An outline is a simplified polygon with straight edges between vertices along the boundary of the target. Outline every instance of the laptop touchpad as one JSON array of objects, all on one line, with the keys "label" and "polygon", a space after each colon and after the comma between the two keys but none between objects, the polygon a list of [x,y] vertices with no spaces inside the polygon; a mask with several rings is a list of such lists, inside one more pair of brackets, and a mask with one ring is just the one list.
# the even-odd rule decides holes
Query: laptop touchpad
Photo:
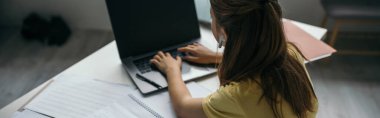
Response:
[{"label": "laptop touchpad", "polygon": [[187,63],[185,62],[183,62],[182,65],[182,73],[184,74],[185,73],[189,73],[190,71],[191,66]]}]

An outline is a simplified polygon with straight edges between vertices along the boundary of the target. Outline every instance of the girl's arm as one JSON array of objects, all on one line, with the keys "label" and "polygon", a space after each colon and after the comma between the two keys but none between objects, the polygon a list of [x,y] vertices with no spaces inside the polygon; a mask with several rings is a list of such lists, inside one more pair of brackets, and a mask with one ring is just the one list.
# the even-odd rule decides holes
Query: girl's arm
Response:
[{"label": "girl's arm", "polygon": [[152,58],[151,63],[155,64],[159,70],[166,74],[168,85],[169,94],[175,111],[177,116],[187,118],[187,117],[202,118],[206,118],[206,116],[203,110],[202,105],[202,98],[192,98],[192,97],[185,84],[182,79],[180,67],[182,62],[181,58],[177,56],[175,60],[169,53],[164,53],[160,51],[157,55],[155,55],[153,59]]}]

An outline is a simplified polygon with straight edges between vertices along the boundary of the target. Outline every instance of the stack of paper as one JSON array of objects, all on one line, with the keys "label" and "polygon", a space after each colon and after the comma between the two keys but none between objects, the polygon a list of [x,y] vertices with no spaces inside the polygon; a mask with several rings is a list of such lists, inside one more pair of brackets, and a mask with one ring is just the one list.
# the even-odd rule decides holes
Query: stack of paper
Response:
[{"label": "stack of paper", "polygon": [[288,41],[293,43],[301,52],[306,58],[308,61],[312,61],[320,59],[326,57],[330,56],[333,53],[337,51],[331,47],[323,42],[319,40],[316,39],[306,32],[294,24],[290,21],[284,20],[283,23],[284,25],[285,35]]},{"label": "stack of paper", "polygon": [[[135,88],[123,85],[108,83],[102,81],[74,76],[55,80],[39,95],[27,105],[26,104],[24,112],[17,112],[15,114],[15,118],[26,118],[24,117],[16,117],[17,116],[23,116],[19,114],[33,114],[39,117],[30,117],[33,118],[44,118],[47,116],[58,118],[143,118],[150,118],[154,117],[159,118],[172,118],[176,117],[175,113],[173,109],[168,91],[164,91],[147,97],[144,96]],[[202,87],[194,82],[189,82],[187,86],[190,92],[193,97],[205,97],[211,93],[211,91]]]},{"label": "stack of paper", "polygon": [[121,85],[111,84],[87,78],[74,77],[72,78],[59,79],[52,82],[46,90],[45,90],[27,105],[25,108],[54,117],[61,118],[82,118],[93,112],[97,110],[105,107],[111,104],[115,101],[122,99],[128,91],[134,91],[129,87]]},{"label": "stack of paper", "polygon": [[[138,90],[134,91],[130,92],[132,93],[128,93],[128,97],[127,97],[122,100],[118,101],[112,105],[93,113],[86,118],[120,118],[118,114],[128,114],[128,118],[149,118],[153,117],[160,118],[175,118],[176,116],[170,100],[170,97],[168,91],[163,92],[147,97],[142,96]],[[205,97],[211,93],[211,91],[201,86],[194,82],[191,82],[187,84],[186,85],[190,92],[193,98],[198,98]]]},{"label": "stack of paper", "polygon": [[15,112],[12,116],[12,118],[52,118],[47,116],[46,116],[36,112],[32,111],[28,109],[24,109],[26,110],[20,111]]}]

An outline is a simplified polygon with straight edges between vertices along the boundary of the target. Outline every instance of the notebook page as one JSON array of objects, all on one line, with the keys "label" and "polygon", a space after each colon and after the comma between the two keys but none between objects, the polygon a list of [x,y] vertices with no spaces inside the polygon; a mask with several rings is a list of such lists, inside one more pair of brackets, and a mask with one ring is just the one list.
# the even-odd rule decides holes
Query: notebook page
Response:
[{"label": "notebook page", "polygon": [[112,84],[99,81],[92,79],[76,77],[72,77],[70,78],[58,79],[54,81],[44,91],[28,104],[25,108],[30,109],[34,111],[42,113],[58,118],[82,118],[95,111],[99,109],[109,105],[125,96],[127,91],[132,91],[133,89],[127,86]]},{"label": "notebook page", "polygon": [[24,110],[20,112],[18,111],[13,114],[11,118],[51,118],[46,116],[45,116],[41,114],[31,111],[27,109]]},{"label": "notebook page", "polygon": [[[139,100],[147,105],[151,109],[159,114],[165,118],[175,118],[176,116],[173,108],[172,105],[168,91],[162,92],[148,97],[144,97],[137,91],[133,92],[129,94],[132,95],[139,99]],[[211,91],[205,88],[194,82],[190,82],[186,84],[186,85],[190,92],[193,98],[200,98],[205,97],[210,94],[211,94]]]},{"label": "notebook page", "polygon": [[[115,102],[111,105],[96,111],[86,117],[87,118],[139,118],[139,117],[141,118],[141,116],[138,116],[134,114],[129,110],[125,108],[126,107],[122,105]],[[147,115],[149,115],[148,113]],[[151,115],[150,117],[152,117]]]},{"label": "notebook page", "polygon": [[[94,112],[90,114],[86,117],[84,118],[153,118],[157,116],[155,116],[142,107],[133,99],[126,95],[128,94],[126,93],[124,98],[116,102],[115,102],[108,106]],[[135,89],[135,92],[139,90]]]}]

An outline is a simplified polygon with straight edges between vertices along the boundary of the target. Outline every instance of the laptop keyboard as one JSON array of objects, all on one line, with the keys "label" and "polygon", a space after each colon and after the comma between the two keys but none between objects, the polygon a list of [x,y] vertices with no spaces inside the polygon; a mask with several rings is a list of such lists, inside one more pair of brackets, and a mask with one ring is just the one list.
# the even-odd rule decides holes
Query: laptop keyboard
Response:
[{"label": "laptop keyboard", "polygon": [[[134,63],[138,69],[142,74],[144,73],[151,72],[153,70],[157,70],[154,66],[154,65],[150,63],[150,59],[154,58],[152,57],[154,56],[151,56],[147,57],[137,60],[134,61]],[[178,52],[177,49],[173,50],[167,51],[174,57],[178,56],[177,55],[181,57],[185,56],[187,54],[180,52]]]}]

